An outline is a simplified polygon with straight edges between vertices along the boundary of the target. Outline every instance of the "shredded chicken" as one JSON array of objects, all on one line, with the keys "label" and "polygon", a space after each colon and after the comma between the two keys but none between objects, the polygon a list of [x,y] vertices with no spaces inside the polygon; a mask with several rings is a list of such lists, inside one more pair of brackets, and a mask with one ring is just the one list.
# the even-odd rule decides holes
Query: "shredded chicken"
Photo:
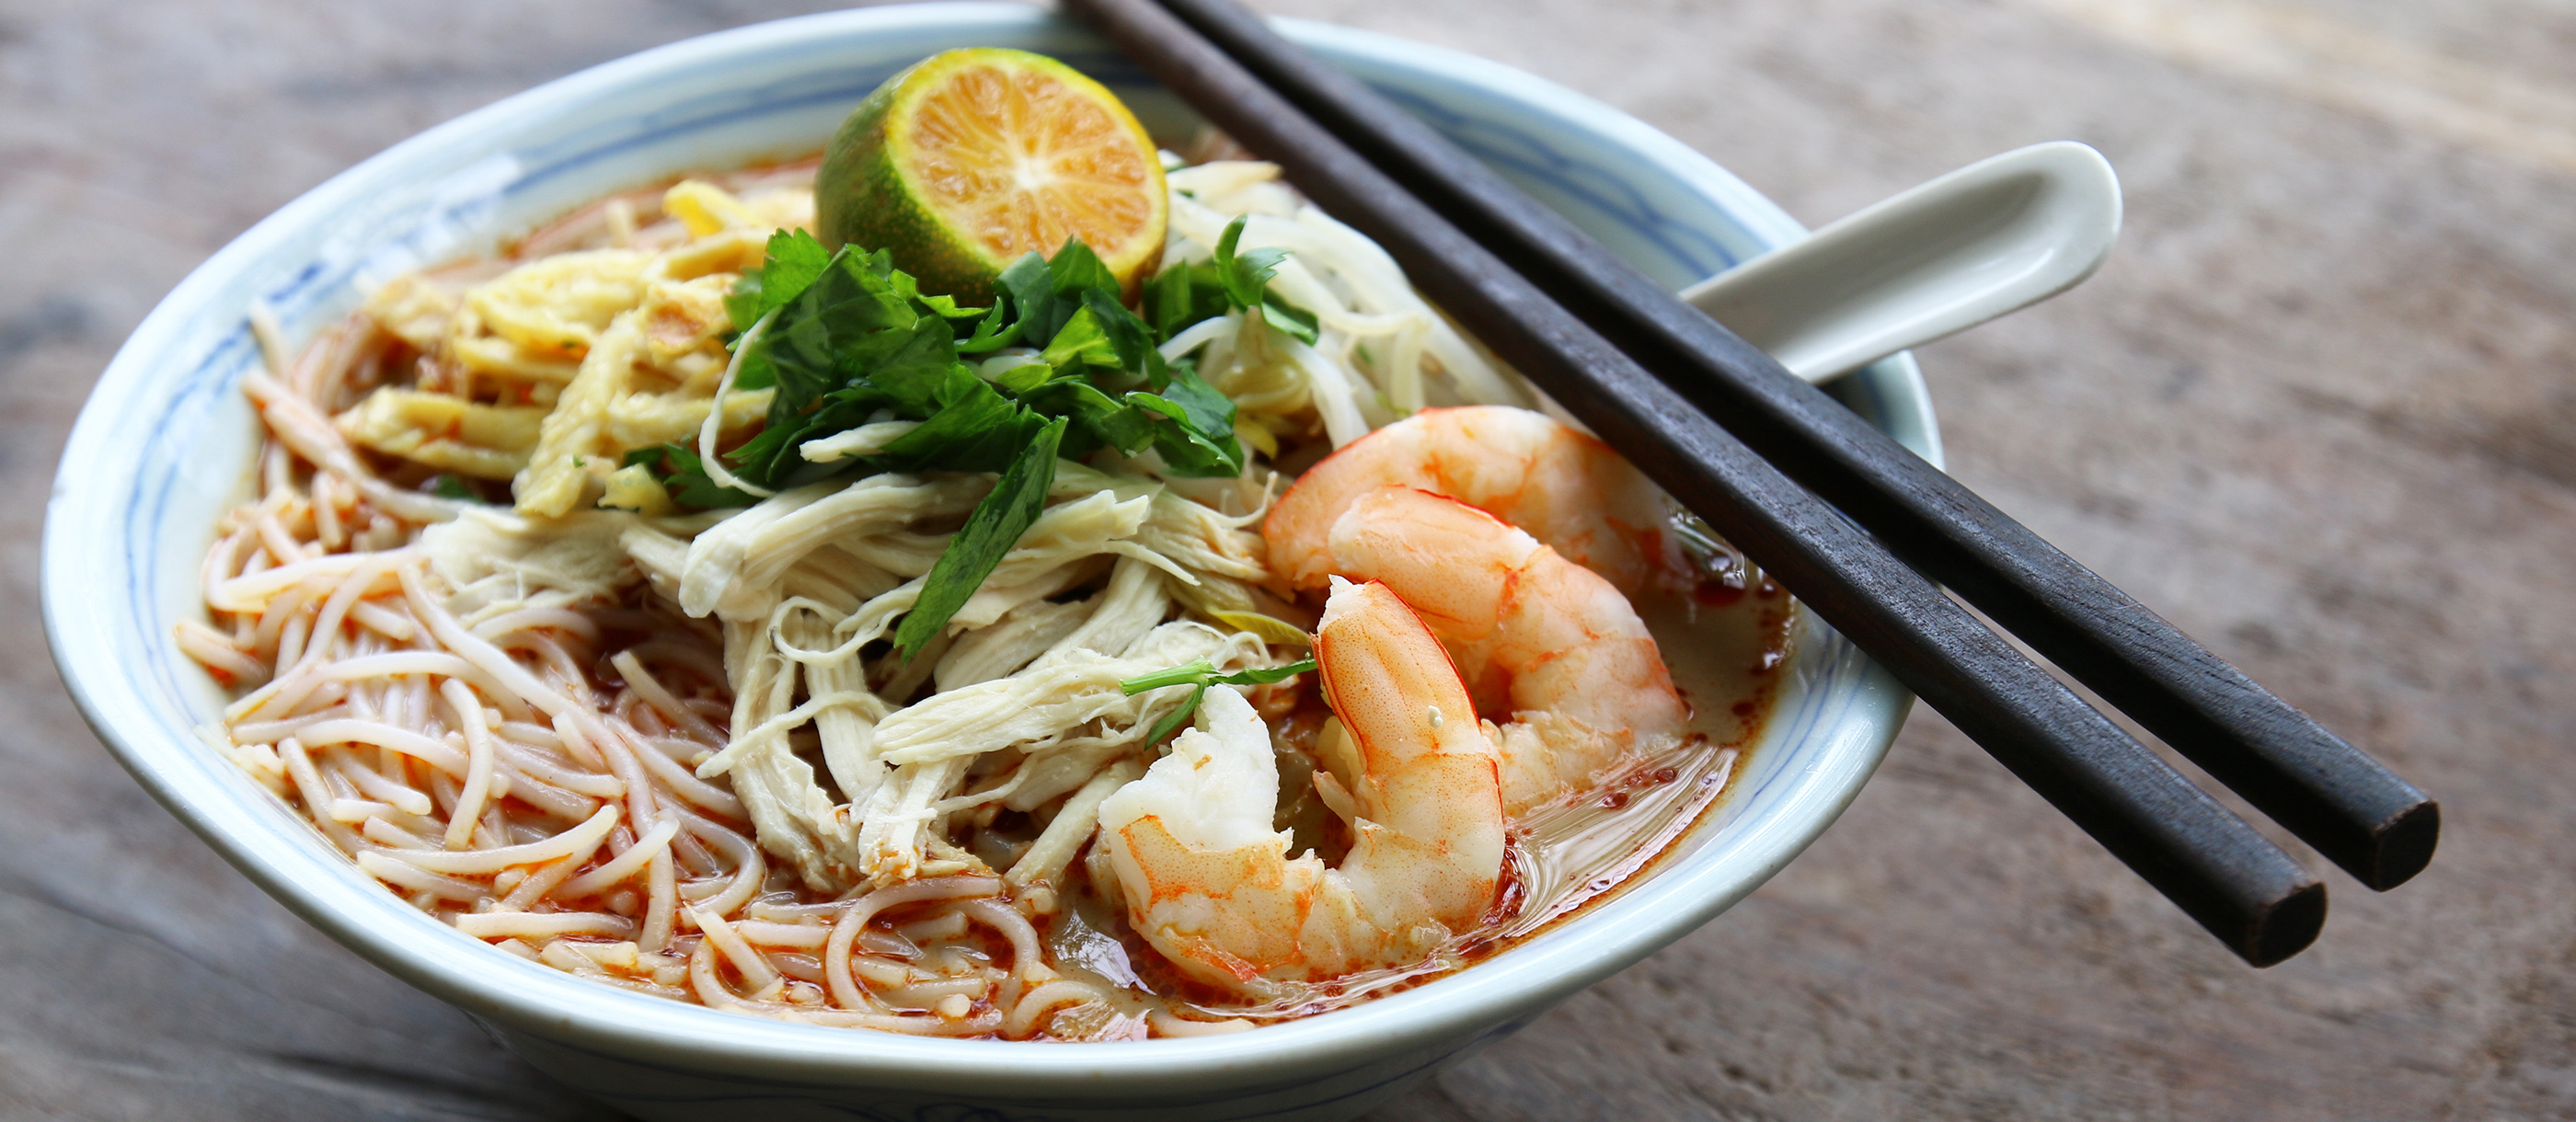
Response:
[{"label": "shredded chicken", "polygon": [[[530,240],[547,252],[504,267],[454,268],[399,277],[370,294],[364,314],[421,356],[414,386],[378,389],[335,419],[347,443],[438,470],[513,483],[516,512],[472,511],[420,537],[465,626],[518,613],[609,602],[640,578],[670,604],[720,631],[734,706],[718,750],[684,762],[699,781],[723,777],[765,851],[819,892],[991,869],[944,841],[950,816],[1045,806],[1104,777],[1137,775],[1153,728],[1189,702],[1187,690],[1126,695],[1119,681],[1204,657],[1223,671],[1269,665],[1286,626],[1261,615],[1265,550],[1251,527],[1268,503],[1261,479],[1169,479],[1154,456],[1058,462],[1044,511],[937,636],[907,660],[886,647],[962,519],[994,485],[990,473],[883,474],[789,489],[740,510],[685,517],[647,468],[623,463],[628,451],[693,439],[715,410],[732,328],[724,297],[763,258],[770,230],[811,224],[811,192],[789,188],[734,192],[691,179],[661,193],[661,222],[636,230],[631,208],[605,207],[580,236],[548,230]],[[1254,447],[1277,448],[1275,433],[1385,412],[1386,394],[1364,394],[1349,361],[1361,349],[1405,387],[1429,367],[1467,383],[1494,375],[1380,258],[1345,251],[1281,270],[1280,290],[1319,313],[1322,352],[1235,313],[1174,339],[1170,356],[1194,355],[1243,408],[1238,434]],[[1175,218],[1174,259],[1203,259],[1227,215],[1257,216],[1244,244],[1322,245],[1346,234],[1305,214],[1268,165],[1237,162],[1175,173],[1196,197]],[[887,421],[808,443],[802,458],[820,463],[875,452],[911,426]],[[748,432],[767,412],[769,390],[725,394],[718,432]],[[1048,834],[1058,864],[1082,841],[1071,823]],[[1034,358],[1008,351],[988,362],[1006,368]]]}]

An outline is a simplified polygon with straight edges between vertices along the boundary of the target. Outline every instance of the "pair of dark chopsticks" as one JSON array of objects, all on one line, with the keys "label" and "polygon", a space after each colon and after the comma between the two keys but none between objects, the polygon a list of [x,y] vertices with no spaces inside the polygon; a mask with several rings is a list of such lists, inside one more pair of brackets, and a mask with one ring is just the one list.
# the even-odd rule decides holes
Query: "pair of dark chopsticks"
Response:
[{"label": "pair of dark chopsticks", "polygon": [[1431,298],[2249,963],[2269,966],[2308,946],[2324,921],[2324,885],[1941,592],[1941,581],[2369,886],[2383,890],[2409,879],[2431,858],[2439,809],[2422,793],[2260,687],[2151,612],[1633,268],[1411,116],[1277,34],[1232,0],[1064,0],[1218,127],[1271,160],[1321,206],[1380,242]]}]

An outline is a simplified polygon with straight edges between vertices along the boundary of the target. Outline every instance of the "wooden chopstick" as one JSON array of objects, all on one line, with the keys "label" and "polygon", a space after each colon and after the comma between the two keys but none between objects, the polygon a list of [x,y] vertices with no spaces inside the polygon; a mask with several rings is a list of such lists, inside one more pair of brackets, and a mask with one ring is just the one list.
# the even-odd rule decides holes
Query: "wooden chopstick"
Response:
[{"label": "wooden chopstick", "polygon": [[1067,0],[1067,9],[1089,20],[1147,70],[1241,142],[1281,164],[1292,182],[1341,220],[1378,240],[1431,298],[1719,532],[2245,960],[2259,966],[2280,961],[2312,942],[2325,916],[2325,887],[2280,850],[2095,711],[1841,515],[1814,497],[1167,11],[1146,0]]},{"label": "wooden chopstick", "polygon": [[1950,588],[2374,890],[2387,890],[2421,871],[2435,849],[2440,814],[2433,800],[2185,635],[2132,598],[1617,257],[1442,136],[1355,79],[1288,41],[1233,0],[1160,0],[1163,6],[1721,423],[1787,474],[1848,514],[1921,573]]}]

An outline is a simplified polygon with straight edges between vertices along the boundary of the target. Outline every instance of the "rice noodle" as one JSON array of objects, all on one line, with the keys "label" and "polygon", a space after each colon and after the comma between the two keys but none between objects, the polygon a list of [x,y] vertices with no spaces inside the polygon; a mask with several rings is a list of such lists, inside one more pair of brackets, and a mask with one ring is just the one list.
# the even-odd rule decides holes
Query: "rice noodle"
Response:
[{"label": "rice noodle", "polygon": [[651,861],[663,853],[680,828],[675,820],[665,819],[655,825],[641,838],[610,860],[560,885],[557,891],[567,898],[580,898],[595,895],[612,886],[631,879],[644,872]]},{"label": "rice noodle", "polygon": [[556,938],[573,935],[605,936],[631,938],[634,931],[634,922],[618,916],[601,913],[565,912],[539,914],[523,912],[492,912],[457,916],[453,922],[459,930],[479,938],[532,937]]},{"label": "rice noodle", "polygon": [[[1059,461],[1042,512],[938,634],[907,659],[886,649],[963,520],[995,485],[993,472],[886,473],[763,490],[727,472],[723,455],[761,418],[770,390],[736,391],[758,324],[729,347],[723,298],[775,228],[812,223],[811,162],[611,196],[534,232],[512,257],[444,266],[392,280],[296,352],[266,309],[251,318],[267,367],[243,383],[267,431],[252,497],[221,518],[198,576],[207,618],[178,623],[175,644],[237,693],[203,736],[390,892],[500,951],[634,991],[755,1016],[920,1035],[1079,1038],[1198,1035],[1249,1026],[1061,958],[1079,903],[1118,899],[1106,862],[1086,858],[1103,800],[1144,773],[1189,690],[1126,694],[1120,681],[1203,658],[1225,672],[1294,659],[1239,624],[1276,606],[1258,526],[1277,485],[1264,469],[1221,480],[1179,477],[1153,453]],[[1339,445],[1427,404],[1524,402],[1527,392],[1421,297],[1375,243],[1295,199],[1269,164],[1221,161],[1173,172],[1167,266],[1208,260],[1228,220],[1248,214],[1240,249],[1285,248],[1272,290],[1316,317],[1312,345],[1243,308],[1186,327],[1160,347],[1233,399],[1246,447]],[[516,511],[444,496],[457,471],[414,450],[458,436],[405,420],[404,400],[483,417],[542,417],[535,447],[472,447],[529,507]],[[624,497],[623,453],[667,443],[694,445],[711,480],[756,498],[747,508],[688,514]],[[918,422],[884,417],[800,446],[807,465],[879,454]],[[1019,346],[969,361],[990,377],[1043,359]]]}]

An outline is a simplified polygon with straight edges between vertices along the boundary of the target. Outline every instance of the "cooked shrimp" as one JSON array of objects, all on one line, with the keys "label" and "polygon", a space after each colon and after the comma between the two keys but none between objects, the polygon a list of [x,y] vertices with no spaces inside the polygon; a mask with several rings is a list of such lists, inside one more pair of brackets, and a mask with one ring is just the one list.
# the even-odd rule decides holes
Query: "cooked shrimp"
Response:
[{"label": "cooked shrimp", "polygon": [[1616,766],[1681,734],[1688,716],[1655,642],[1627,599],[1606,580],[1524,532],[1462,502],[1400,485],[1385,485],[1359,495],[1324,534],[1324,556],[1336,576],[1381,582],[1414,610],[1443,642],[1483,715],[1499,723],[1506,812],[1515,817],[1567,791],[1589,790]]},{"label": "cooked shrimp", "polygon": [[1315,656],[1328,698],[1356,747],[1360,765],[1350,794],[1355,842],[1340,866],[1328,868],[1315,854],[1289,859],[1290,832],[1272,830],[1279,778],[1268,731],[1250,704],[1228,687],[1208,691],[1204,729],[1183,732],[1169,755],[1100,804],[1100,830],[1133,926],[1164,956],[1196,979],[1257,995],[1274,983],[1323,980],[1363,969],[1419,961],[1452,936],[1476,924],[1493,901],[1506,845],[1495,754],[1442,647],[1418,617],[1384,586],[1336,582],[1317,635]]},{"label": "cooked shrimp", "polygon": [[1323,550],[1330,526],[1361,495],[1385,484],[1399,484],[1447,496],[1499,517],[1631,593],[1643,587],[1673,545],[1661,528],[1668,514],[1662,493],[1603,442],[1537,412],[1504,405],[1427,409],[1354,440],[1309,469],[1275,505],[1264,526],[1273,570],[1298,587],[1321,587],[1330,569]]}]

